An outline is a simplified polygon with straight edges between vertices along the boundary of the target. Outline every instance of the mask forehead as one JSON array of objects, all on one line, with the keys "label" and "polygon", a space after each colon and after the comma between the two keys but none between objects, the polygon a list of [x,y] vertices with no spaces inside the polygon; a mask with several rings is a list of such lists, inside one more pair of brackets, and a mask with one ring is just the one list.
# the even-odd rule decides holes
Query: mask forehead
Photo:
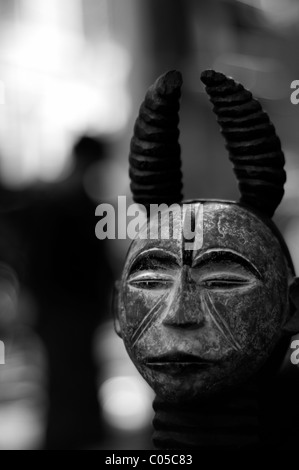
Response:
[{"label": "mask forehead", "polygon": [[[187,258],[190,263],[204,252],[211,249],[227,249],[243,255],[249,262],[253,264],[262,275],[268,274],[270,266],[280,265],[282,269],[281,275],[286,276],[286,266],[283,253],[278,240],[269,227],[257,216],[245,208],[234,203],[212,201],[185,203],[180,206],[180,211],[174,211],[171,217],[165,217],[162,212],[162,217],[153,217],[141,230],[138,238],[133,242],[129,251],[124,272],[125,276],[132,261],[139,255],[155,248],[171,252],[177,257],[179,264],[183,264]],[[190,240],[185,237],[193,218],[193,231],[201,241],[200,248],[194,243],[194,249],[190,249]]]},{"label": "mask forehead", "polygon": [[[282,249],[277,238],[268,226],[257,216],[248,210],[236,204],[210,202],[204,203],[204,222],[203,245],[200,251],[205,251],[209,249],[218,248],[229,249],[243,255],[251,264],[257,268],[261,275],[265,275],[280,266],[281,270],[277,273],[271,272],[271,275],[276,274],[285,277],[287,269]],[[195,257],[199,255],[199,250],[193,253]]]}]

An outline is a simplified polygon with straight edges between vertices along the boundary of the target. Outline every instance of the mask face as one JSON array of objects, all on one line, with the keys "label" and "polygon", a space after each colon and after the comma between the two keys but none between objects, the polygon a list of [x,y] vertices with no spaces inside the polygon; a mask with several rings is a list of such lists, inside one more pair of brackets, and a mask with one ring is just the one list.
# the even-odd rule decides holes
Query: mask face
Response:
[{"label": "mask face", "polygon": [[[234,203],[212,202],[184,203],[187,212],[183,210],[171,219],[170,238],[166,239],[164,232],[170,225],[155,221],[152,225],[160,226],[158,239],[137,239],[132,243],[126,262],[121,283],[118,313],[121,334],[130,357],[141,374],[159,396],[173,402],[193,399],[226,389],[244,381],[260,369],[279,340],[288,309],[288,273],[282,250],[276,237],[264,222],[251,212]],[[184,230],[186,214],[195,214],[202,211],[201,221],[194,219],[201,243],[191,249]],[[174,228],[180,233],[174,238]]]}]

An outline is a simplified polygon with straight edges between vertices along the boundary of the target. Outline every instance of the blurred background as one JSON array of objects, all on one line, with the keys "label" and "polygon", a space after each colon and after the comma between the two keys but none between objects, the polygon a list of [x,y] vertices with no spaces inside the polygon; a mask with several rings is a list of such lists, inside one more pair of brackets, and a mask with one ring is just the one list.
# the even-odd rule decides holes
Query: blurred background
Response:
[{"label": "blurred background", "polygon": [[5,345],[5,365],[0,365],[0,449],[146,449],[151,447],[152,393],[130,363],[121,341],[115,334],[109,307],[114,280],[119,278],[129,240],[98,240],[95,236],[95,207],[103,201],[117,205],[118,195],[129,195],[128,153],[133,124],[147,88],[164,71],[175,68],[183,72],[184,82],[181,109],[181,135],[185,197],[238,199],[238,190],[211,107],[200,81],[201,70],[212,67],[233,76],[259,97],[275,124],[286,154],[288,179],[285,198],[276,215],[276,221],[286,239],[299,273],[299,158],[298,107],[291,104],[291,81],[299,79],[297,48],[299,37],[299,0],[117,0],[0,0],[0,339]]}]

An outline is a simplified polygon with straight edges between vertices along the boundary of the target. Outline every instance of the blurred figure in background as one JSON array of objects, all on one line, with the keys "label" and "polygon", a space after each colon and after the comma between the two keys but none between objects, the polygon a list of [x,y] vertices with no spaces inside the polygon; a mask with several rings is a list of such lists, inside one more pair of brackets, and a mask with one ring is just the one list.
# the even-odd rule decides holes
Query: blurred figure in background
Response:
[{"label": "blurred figure in background", "polygon": [[[39,440],[31,443],[31,447],[43,447],[47,449],[74,449],[98,446],[102,436],[101,416],[98,400],[97,382],[100,378],[100,372],[93,361],[93,338],[99,324],[107,319],[109,297],[112,283],[112,276],[106,253],[105,242],[97,239],[95,235],[95,210],[97,203],[88,196],[89,173],[99,174],[98,163],[105,159],[106,147],[102,141],[84,135],[75,144],[73,150],[73,168],[68,177],[61,182],[34,186],[22,191],[11,191],[1,186],[1,207],[2,213],[0,244],[0,287],[0,338],[7,346],[7,364],[0,369],[0,418],[2,404],[6,413],[8,397],[31,400],[35,413],[39,412],[39,402],[44,401]],[[47,379],[48,413],[45,403],[46,384],[43,378],[43,391],[40,390],[40,376],[46,373],[45,360],[47,360]],[[0,447],[1,449],[1,430],[4,437],[12,422],[6,418],[0,426]],[[12,399],[12,409],[18,421],[23,416]],[[11,433],[16,433],[14,425]]]},{"label": "blurred figure in background", "polygon": [[96,203],[89,198],[84,187],[84,180],[87,170],[104,158],[105,148],[101,142],[89,137],[82,137],[73,148],[74,168],[68,178],[62,182],[51,185],[35,196],[35,203],[25,215],[24,226],[29,226],[28,241],[28,274],[26,283],[29,290],[34,296],[38,312],[38,331],[47,351],[49,364],[49,410],[47,430],[46,449],[67,449],[87,447],[98,443],[101,437],[100,413],[97,399],[96,370],[92,355],[92,343],[95,330],[101,320],[105,320],[111,284],[111,274],[105,251],[104,243],[95,237],[95,211]]}]

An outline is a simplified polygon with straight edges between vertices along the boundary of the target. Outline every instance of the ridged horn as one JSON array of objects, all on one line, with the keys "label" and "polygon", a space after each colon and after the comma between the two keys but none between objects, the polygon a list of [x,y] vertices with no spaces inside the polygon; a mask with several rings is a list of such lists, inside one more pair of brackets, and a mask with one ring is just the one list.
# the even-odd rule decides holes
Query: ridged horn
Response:
[{"label": "ridged horn", "polygon": [[240,202],[258,210],[270,217],[272,217],[284,194],[284,184],[286,180],[286,174],[284,170],[285,159],[281,147],[281,143],[267,114],[262,108],[259,102],[253,98],[252,94],[240,84],[220,73],[211,70],[207,70],[202,73],[201,77],[211,101],[214,106],[213,110],[216,115],[223,135],[226,141],[226,146],[238,180],[241,197]]},{"label": "ridged horn", "polygon": [[150,87],[140,108],[138,117],[135,123],[134,132],[131,142],[129,159],[130,167],[131,189],[134,201],[143,204],[148,208],[149,204],[157,204],[164,203],[168,204],[177,203],[182,200],[182,181],[178,122],[179,124],[179,102],[181,93],[182,77],[178,71],[170,71],[157,79],[155,83]]}]

